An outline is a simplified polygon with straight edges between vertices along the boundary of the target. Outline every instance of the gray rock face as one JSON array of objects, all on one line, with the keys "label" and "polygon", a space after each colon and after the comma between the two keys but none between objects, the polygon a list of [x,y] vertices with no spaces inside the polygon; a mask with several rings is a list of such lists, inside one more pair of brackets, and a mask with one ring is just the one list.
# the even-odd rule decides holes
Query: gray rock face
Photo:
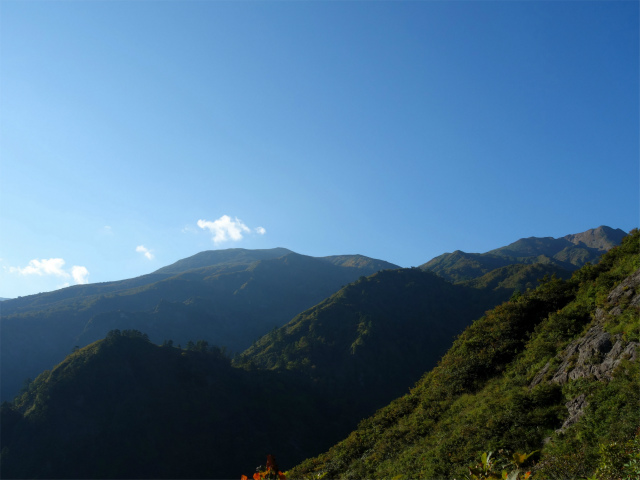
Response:
[{"label": "gray rock face", "polygon": [[582,394],[577,397],[571,400],[565,404],[569,413],[567,418],[560,429],[556,430],[556,432],[564,432],[567,428],[576,423],[584,414],[584,409],[588,404],[585,394]]},{"label": "gray rock face", "polygon": [[639,289],[640,281],[640,269],[639,269],[624,280],[609,293],[607,300],[609,304],[617,304],[625,297],[630,298],[630,304],[636,306],[640,306],[640,293]]},{"label": "gray rock face", "polygon": [[[612,335],[605,331],[603,325],[605,318],[622,314],[621,302],[640,307],[640,269],[623,281],[609,293],[606,307],[597,309],[594,316],[594,325],[581,337],[570,343],[560,355],[561,364],[552,375],[550,381],[562,385],[571,380],[593,376],[599,381],[608,381],[612,379],[613,373],[623,359],[637,361],[639,342],[625,342],[620,334]],[[563,431],[578,421],[588,403],[584,395],[580,395],[565,404],[570,414],[559,431]],[[530,389],[542,382],[544,378],[548,378],[552,362],[548,362],[536,375],[530,385]]]},{"label": "gray rock face", "polygon": [[558,370],[550,380],[561,385],[570,380],[592,376],[599,380],[611,380],[613,371],[625,357],[635,360],[636,356],[636,348],[639,344],[635,342],[629,342],[625,347],[620,335],[612,336],[603,330],[601,325],[595,325],[585,335],[568,346],[563,355],[563,361]]}]

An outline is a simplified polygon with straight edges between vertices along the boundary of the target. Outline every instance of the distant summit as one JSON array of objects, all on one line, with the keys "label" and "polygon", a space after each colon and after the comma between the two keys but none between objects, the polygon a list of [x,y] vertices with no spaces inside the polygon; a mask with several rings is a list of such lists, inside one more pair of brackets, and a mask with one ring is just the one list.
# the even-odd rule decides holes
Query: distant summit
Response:
[{"label": "distant summit", "polygon": [[595,229],[591,229],[581,233],[567,235],[563,238],[574,244],[579,246],[582,244],[587,247],[597,249],[604,252],[609,250],[612,248],[621,244],[622,240],[627,234],[627,233],[620,229],[615,229],[605,226],[601,226]]},{"label": "distant summit", "polygon": [[160,343],[168,339],[185,346],[188,341],[203,340],[239,353],[272,329],[283,325],[296,315],[324,300],[345,285],[381,270],[400,268],[390,263],[358,255],[315,257],[301,255],[284,248],[253,250],[236,248],[201,252],[143,276],[119,281],[74,286],[50,292],[2,302],[0,349],[1,399],[5,400],[15,395],[26,377],[34,378],[37,374],[61,361],[76,346],[82,347],[104,337],[112,329],[144,331],[153,342]]},{"label": "distant summit", "polygon": [[452,282],[460,282],[475,279],[495,269],[515,264],[533,264],[538,263],[550,265],[569,271],[575,270],[588,262],[597,263],[601,255],[620,243],[627,233],[620,229],[615,229],[605,226],[601,226],[581,233],[567,235],[561,238],[543,237],[535,237],[523,238],[509,245],[495,249],[485,253],[468,253],[458,250],[452,253],[445,253],[420,266],[422,269],[431,271]]},{"label": "distant summit", "polygon": [[230,249],[204,251],[191,256],[164,267],[154,272],[156,274],[176,274],[185,272],[193,269],[205,267],[216,266],[249,265],[257,261],[278,258],[294,252],[285,248],[259,249],[251,250],[239,248],[232,248]]}]

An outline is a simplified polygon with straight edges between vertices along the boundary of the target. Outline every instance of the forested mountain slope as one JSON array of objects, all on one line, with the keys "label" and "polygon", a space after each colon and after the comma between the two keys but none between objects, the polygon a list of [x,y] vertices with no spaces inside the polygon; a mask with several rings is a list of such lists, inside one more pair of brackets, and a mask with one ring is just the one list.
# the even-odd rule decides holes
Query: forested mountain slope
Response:
[{"label": "forested mountain slope", "polygon": [[0,477],[8,478],[239,478],[240,472],[251,471],[264,460],[267,451],[282,458],[284,468],[330,445],[343,428],[343,419],[328,400],[299,379],[293,379],[286,372],[248,371],[231,367],[230,362],[217,349],[200,342],[187,351],[173,347],[152,345],[140,331],[112,331],[107,337],[73,353],[57,366],[39,376],[13,404],[3,403],[1,411],[1,437]]},{"label": "forested mountain slope", "polygon": [[434,272],[453,282],[468,281],[479,277],[495,269],[514,264],[532,264],[539,263],[551,265],[569,271],[573,271],[588,262],[597,263],[600,256],[614,246],[619,245],[626,233],[619,229],[602,226],[577,234],[567,235],[561,238],[543,237],[533,237],[521,239],[507,246],[492,250],[485,253],[468,253],[458,250],[452,253],[445,253],[420,266],[420,268]]},{"label": "forested mountain slope", "polygon": [[156,344],[171,339],[177,344],[185,345],[187,341],[200,339],[241,352],[259,337],[290,320],[293,316],[323,300],[344,285],[379,268],[397,267],[389,263],[360,256],[345,256],[338,262],[296,254],[285,249],[257,250],[232,249],[228,251],[203,252],[146,276],[120,282],[72,287],[58,291],[2,302],[1,347],[2,400],[14,396],[26,378],[35,376],[59,362],[76,346],[84,346],[105,336],[111,329],[135,329],[144,331]]},{"label": "forested mountain slope", "polygon": [[427,370],[431,369],[450,346],[455,336],[487,309],[509,297],[513,290],[503,289],[496,293],[464,286],[453,285],[434,274],[414,268],[382,271],[352,283],[316,306],[298,315],[286,325],[264,336],[234,361],[236,365],[255,368],[278,369],[293,371],[310,378],[329,395],[341,400],[347,408],[353,407],[353,414],[363,416],[402,394]]},{"label": "forested mountain slope", "polygon": [[[290,478],[463,478],[482,451],[505,449],[536,453],[529,461],[537,478],[576,478],[592,474],[602,462],[602,451],[624,447],[612,461],[621,460],[640,423],[640,393],[638,360],[640,288],[640,236],[636,230],[594,266],[586,265],[567,280],[547,277],[538,288],[515,294],[466,328],[436,365],[451,338],[499,296],[511,295],[513,284],[528,285],[546,266],[512,267],[495,272],[475,285],[453,285],[433,274],[416,269],[386,270],[354,282],[260,340],[232,364],[219,349],[202,341],[187,344],[187,350],[153,344],[139,330],[111,330],[105,338],[77,351],[27,385],[13,403],[1,405],[1,477],[8,478],[236,478],[263,462],[266,453],[275,454],[283,468],[300,463],[288,473]],[[267,300],[271,293],[263,283],[281,270],[278,262],[305,266],[309,258],[290,254],[275,260],[256,263],[244,290],[254,281]],[[408,389],[410,382],[436,363],[408,392],[356,425],[362,415]],[[177,275],[185,282],[203,268]],[[324,266],[341,268],[323,259]]]},{"label": "forested mountain slope", "polygon": [[424,376],[410,393],[392,402],[364,421],[345,439],[320,456],[307,460],[289,472],[290,478],[462,478],[469,473],[468,466],[477,463],[481,453],[503,449],[522,452],[538,452],[528,460],[535,478],[585,478],[598,470],[599,478],[618,478],[605,473],[620,474],[631,452],[640,455],[637,433],[640,423],[640,403],[639,362],[640,328],[638,321],[640,302],[640,235],[636,229],[595,266],[587,265],[575,273],[570,280],[550,279],[536,289],[514,298],[489,312],[465,330],[435,368]]}]

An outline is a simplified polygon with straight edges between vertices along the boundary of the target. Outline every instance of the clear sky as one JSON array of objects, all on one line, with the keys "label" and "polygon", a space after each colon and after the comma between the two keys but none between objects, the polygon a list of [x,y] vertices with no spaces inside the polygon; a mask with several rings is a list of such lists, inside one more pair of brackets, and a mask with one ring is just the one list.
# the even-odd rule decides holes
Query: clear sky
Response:
[{"label": "clear sky", "polygon": [[417,266],[446,251],[483,252],[529,236],[562,236],[605,225],[627,231],[639,225],[639,5],[637,1],[104,1],[1,1],[0,13],[0,298],[26,295],[87,281],[91,283],[135,277],[206,249],[283,247],[312,256],[359,253],[405,266]]}]

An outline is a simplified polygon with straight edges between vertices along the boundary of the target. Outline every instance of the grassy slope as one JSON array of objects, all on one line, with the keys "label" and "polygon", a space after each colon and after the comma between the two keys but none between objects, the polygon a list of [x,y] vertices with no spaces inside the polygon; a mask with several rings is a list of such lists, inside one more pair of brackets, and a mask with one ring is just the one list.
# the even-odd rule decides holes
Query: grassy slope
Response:
[{"label": "grassy slope", "polygon": [[[522,451],[542,450],[537,457],[539,478],[569,478],[593,473],[597,465],[598,447],[601,442],[622,441],[631,437],[640,423],[639,407],[638,363],[623,364],[611,382],[597,382],[594,378],[568,382],[563,387],[545,381],[530,390],[529,385],[535,375],[548,361],[553,360],[570,341],[579,336],[592,324],[595,308],[604,305],[611,289],[640,267],[639,246],[640,236],[636,230],[617,248],[606,254],[598,265],[585,267],[574,275],[570,281],[552,280],[516,300],[508,302],[494,309],[463,332],[435,369],[424,376],[410,393],[394,401],[363,422],[344,440],[322,455],[304,462],[289,473],[292,478],[462,478],[467,473],[466,466],[476,461],[480,452],[505,448]],[[605,325],[610,332],[623,334],[625,341],[638,340],[637,306],[620,305],[623,313]],[[583,418],[562,435],[554,434],[567,414],[565,403],[581,392],[586,394],[590,403]]]}]

